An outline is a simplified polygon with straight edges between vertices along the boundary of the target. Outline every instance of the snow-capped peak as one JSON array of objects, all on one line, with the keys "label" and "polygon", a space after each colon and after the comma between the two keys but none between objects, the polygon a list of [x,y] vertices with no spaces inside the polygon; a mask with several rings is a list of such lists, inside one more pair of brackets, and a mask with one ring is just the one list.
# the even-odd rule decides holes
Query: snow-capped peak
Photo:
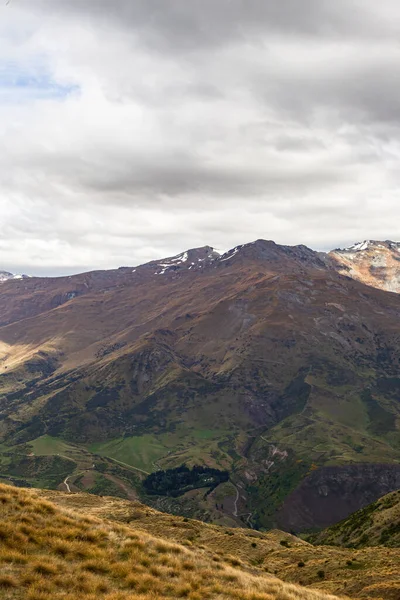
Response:
[{"label": "snow-capped peak", "polygon": [[214,261],[219,255],[212,247],[207,246],[202,248],[197,248],[188,250],[177,255],[163,260],[157,263],[150,263],[156,267],[155,275],[162,275],[169,272],[175,272],[183,268],[190,270],[194,268],[200,268]]},{"label": "snow-capped peak", "polygon": [[344,249],[346,251],[353,251],[357,252],[367,250],[371,244],[371,240],[364,240],[366,241],[356,243]]},{"label": "snow-capped peak", "polygon": [[18,280],[27,278],[30,276],[23,274],[15,274],[5,271],[0,271],[0,283],[11,280]]},{"label": "snow-capped peak", "polygon": [[381,250],[385,249],[394,250],[399,250],[400,246],[400,242],[395,242],[388,240],[384,241],[368,240],[364,240],[363,242],[359,242],[352,245],[348,247],[342,248],[338,248],[333,252],[345,253],[349,253],[349,254],[362,252],[368,250]]}]

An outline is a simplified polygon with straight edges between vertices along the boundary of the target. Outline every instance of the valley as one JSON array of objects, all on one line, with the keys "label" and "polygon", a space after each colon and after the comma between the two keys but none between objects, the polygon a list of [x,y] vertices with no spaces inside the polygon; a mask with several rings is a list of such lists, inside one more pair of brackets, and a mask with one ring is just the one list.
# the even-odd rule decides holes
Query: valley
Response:
[{"label": "valley", "polygon": [[[141,499],[162,510],[217,523],[266,529],[276,527],[295,532],[325,528],[400,486],[399,330],[400,296],[368,285],[339,273],[331,259],[302,246],[282,246],[259,239],[220,255],[208,246],[137,267],[88,273],[62,278],[30,278],[4,281],[0,286],[1,341],[0,382],[0,478],[20,485],[105,494]],[[144,497],[142,482],[148,473],[183,466],[201,465],[229,472],[230,481],[207,495],[207,489],[191,490],[179,498]]]}]

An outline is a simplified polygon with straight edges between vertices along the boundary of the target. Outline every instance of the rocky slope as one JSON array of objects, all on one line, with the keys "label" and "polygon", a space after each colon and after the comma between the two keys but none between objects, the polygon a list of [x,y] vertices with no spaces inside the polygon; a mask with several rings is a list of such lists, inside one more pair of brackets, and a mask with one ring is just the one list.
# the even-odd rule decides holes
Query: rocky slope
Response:
[{"label": "rocky slope", "polygon": [[400,293],[400,242],[386,241],[376,241],[368,240],[344,249],[336,249],[329,253],[329,256],[340,273],[377,288],[396,293]]},{"label": "rocky slope", "polygon": [[[399,336],[400,298],[341,275],[319,254],[303,246],[289,247],[262,240],[235,248],[221,256],[207,247],[138,267],[88,273],[71,277],[4,282],[0,289],[0,433],[1,439],[0,474],[19,478],[21,454],[68,455],[71,471],[67,472],[61,461],[59,483],[72,472],[81,486],[81,463],[93,465],[99,456],[119,461],[141,472],[199,462],[231,472],[231,489],[212,504],[219,507],[215,512],[207,495],[206,519],[223,518],[260,527],[306,528],[327,526],[398,486],[398,463],[400,459]],[[34,467],[45,460],[36,455],[20,477],[32,485],[41,485],[43,475],[34,475]],[[176,512],[203,499],[189,496],[167,506]],[[91,489],[100,490],[89,473]],[[360,483],[352,495],[352,478]],[[346,503],[336,502],[345,490]],[[290,508],[298,505],[296,520]]]},{"label": "rocky slope", "polygon": [[370,464],[363,465],[333,466],[319,468],[301,481],[300,485],[285,500],[277,515],[277,523],[289,527],[293,530],[302,530],[314,527],[317,522],[319,526],[326,524],[339,521],[351,511],[367,505],[373,500],[392,490],[400,489],[400,465]]},{"label": "rocky slope", "polygon": [[346,519],[327,529],[322,531],[311,538],[315,543],[357,548],[382,546],[396,548],[400,548],[400,489],[398,491],[388,494],[377,501],[356,512]]}]

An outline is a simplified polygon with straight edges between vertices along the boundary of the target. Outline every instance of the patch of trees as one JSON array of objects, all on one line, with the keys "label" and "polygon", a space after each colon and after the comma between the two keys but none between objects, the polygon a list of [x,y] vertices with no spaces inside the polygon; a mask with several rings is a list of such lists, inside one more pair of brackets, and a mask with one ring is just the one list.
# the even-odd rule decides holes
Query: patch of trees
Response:
[{"label": "patch of trees", "polygon": [[199,488],[208,487],[213,489],[222,482],[228,481],[229,477],[229,472],[203,466],[194,466],[190,469],[185,465],[172,469],[156,471],[148,476],[143,482],[143,486],[147,494],[156,495],[160,495],[176,497],[190,490]]}]

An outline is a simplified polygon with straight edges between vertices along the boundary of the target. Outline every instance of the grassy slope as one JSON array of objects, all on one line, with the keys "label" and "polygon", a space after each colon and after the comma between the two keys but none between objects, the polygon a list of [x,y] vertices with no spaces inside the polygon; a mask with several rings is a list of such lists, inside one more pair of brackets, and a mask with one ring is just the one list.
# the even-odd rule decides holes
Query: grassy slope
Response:
[{"label": "grassy slope", "polygon": [[[290,437],[283,437],[288,430],[284,422],[273,430],[255,440],[252,447],[250,460],[238,454],[247,438],[233,435],[229,437],[226,431],[196,429],[178,430],[170,434],[148,434],[115,439],[111,441],[85,446],[47,435],[40,437],[25,445],[0,448],[0,478],[18,485],[65,490],[64,480],[66,476],[73,491],[81,490],[104,495],[111,495],[130,499],[140,496],[144,502],[162,511],[228,526],[248,524],[248,518],[252,524],[262,528],[276,527],[274,516],[288,494],[306,476],[321,465],[320,459],[315,463],[300,457],[307,457],[307,451],[302,449],[300,436],[305,440],[305,429],[301,428],[302,419],[311,420],[301,415],[297,417],[299,424],[290,426],[290,431],[299,431],[295,444]],[[234,518],[236,489],[231,485],[230,491],[218,488],[215,495],[205,497],[206,489],[191,493],[176,499],[143,497],[140,482],[146,472],[177,466],[183,463],[192,464],[207,464],[213,467],[228,469],[232,474],[232,481],[242,489],[238,510],[238,518]],[[267,473],[257,472],[257,479],[244,488],[240,473],[240,468],[257,468],[271,458],[275,461],[274,467]],[[297,452],[284,459],[269,456],[272,443],[284,448],[296,447]],[[329,435],[325,431],[325,451],[329,451]],[[32,450],[34,457],[25,457]]]},{"label": "grassy slope", "polygon": [[[69,494],[56,492],[42,491],[40,495],[50,501],[81,514],[117,521],[156,537],[160,537],[185,546],[208,557],[217,564],[238,566],[250,569],[255,574],[269,573],[286,581],[336,594],[346,594],[352,598],[398,600],[400,587],[399,569],[400,559],[398,550],[383,548],[366,548],[359,550],[321,546],[317,547],[291,535],[277,530],[264,533],[244,529],[221,527],[158,512],[137,502],[131,502],[109,497],[96,498],[86,494]],[[318,575],[321,571],[325,572],[323,579]]]},{"label": "grassy slope", "polygon": [[375,546],[382,545],[388,547],[395,547],[400,548],[400,490],[385,496],[376,502],[358,511],[343,521],[311,537],[315,542],[333,545],[344,545],[356,548],[362,548],[366,546]]},{"label": "grassy slope", "polygon": [[[84,296],[35,318],[1,328],[1,337],[11,345],[4,352],[27,352],[33,340],[39,349],[57,334],[58,370],[47,379],[46,369],[39,383],[18,393],[23,382],[30,384],[40,371],[38,366],[19,372],[13,362],[2,376],[6,388],[0,398],[0,414],[13,416],[0,422],[2,439],[12,442],[30,441],[49,431],[71,441],[70,446],[94,447],[96,452],[150,472],[156,462],[165,467],[197,462],[228,469],[244,484],[264,477],[266,485],[257,489],[252,503],[241,507],[241,513],[272,504],[265,465],[270,447],[259,434],[282,450],[292,450],[298,458],[316,466],[369,462],[398,462],[400,455],[400,424],[397,398],[400,382],[396,377],[398,362],[398,298],[311,269],[293,274],[293,267],[287,268],[283,252],[281,265],[266,260],[250,262],[243,268],[230,261],[221,269],[211,269],[198,277],[162,279],[135,286],[135,295],[129,286],[109,293]],[[247,452],[237,440],[254,435],[258,439],[253,446],[255,452]],[[82,458],[67,448],[66,455],[76,461],[76,474],[82,469]],[[119,347],[108,354],[99,353],[99,344]],[[27,478],[27,483],[43,486],[43,479]],[[9,394],[10,381],[15,379],[17,394]],[[53,453],[64,454],[65,448],[54,444]],[[39,452],[49,453],[46,442]],[[260,520],[261,525],[268,526],[269,520]],[[138,324],[147,323],[144,333]]]},{"label": "grassy slope", "polygon": [[[128,525],[107,520],[93,510],[84,510],[84,502],[80,503],[81,514],[43,499],[29,491],[0,485],[0,561],[1,565],[0,592],[2,600],[54,600],[58,598],[66,600],[121,600],[175,598],[188,598],[194,600],[209,598],[244,600],[322,600],[334,597],[320,592],[284,583],[260,568],[251,567],[233,555],[227,556],[219,554],[204,545],[199,546],[187,538],[180,543],[165,539],[167,531],[150,533],[133,519]],[[186,523],[175,519],[177,532]],[[73,496],[74,503],[79,502],[79,496]],[[112,503],[119,503],[114,499],[107,499]],[[94,497],[83,496],[83,501]],[[173,522],[169,516],[171,527]]]},{"label": "grassy slope", "polygon": [[[179,432],[169,435],[150,435],[122,438],[101,444],[90,446],[92,452],[83,446],[46,435],[24,445],[7,447],[3,444],[0,448],[0,480],[24,487],[30,487],[66,490],[64,480],[68,475],[68,483],[75,492],[80,490],[101,495],[110,495],[130,499],[141,497],[143,501],[163,511],[229,526],[234,526],[244,522],[233,516],[236,491],[232,484],[220,486],[210,495],[206,495],[207,489],[195,490],[178,498],[156,497],[145,497],[140,481],[146,473],[162,468],[177,466],[185,462],[189,464],[205,464],[222,468],[231,467],[230,457],[221,450],[216,460],[210,455],[210,448],[217,452],[219,439],[214,430],[194,430],[184,435]],[[224,510],[217,509],[216,503],[224,505]],[[43,471],[52,475],[46,478],[43,477]],[[23,461],[24,469],[19,468],[20,461]],[[10,464],[14,464],[14,468],[10,472]]]},{"label": "grassy slope", "polygon": [[154,435],[149,434],[141,436],[136,436],[125,438],[118,438],[107,442],[90,444],[89,449],[93,452],[103,456],[108,456],[115,459],[149,472],[154,471],[154,461],[160,458],[167,453],[167,449],[160,443]]}]

